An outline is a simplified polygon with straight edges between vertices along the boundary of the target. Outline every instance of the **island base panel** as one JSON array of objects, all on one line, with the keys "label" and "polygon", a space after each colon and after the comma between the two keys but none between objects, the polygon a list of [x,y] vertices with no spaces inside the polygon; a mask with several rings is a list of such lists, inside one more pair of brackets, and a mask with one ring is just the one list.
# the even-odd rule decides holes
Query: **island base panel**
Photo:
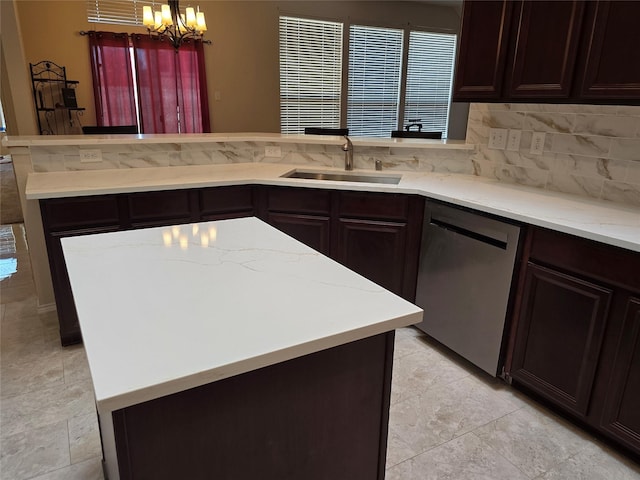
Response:
[{"label": "island base panel", "polygon": [[207,479],[347,480],[384,479],[394,335],[393,331],[315,353],[112,412],[120,480],[130,480],[188,478],[192,480]]}]

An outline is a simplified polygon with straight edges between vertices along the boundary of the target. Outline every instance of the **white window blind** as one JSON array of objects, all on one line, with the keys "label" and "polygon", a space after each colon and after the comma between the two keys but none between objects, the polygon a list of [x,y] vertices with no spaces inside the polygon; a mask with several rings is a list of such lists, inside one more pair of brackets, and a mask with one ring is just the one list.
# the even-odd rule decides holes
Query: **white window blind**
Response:
[{"label": "white window blind", "polygon": [[397,129],[403,40],[404,30],[354,25],[350,27],[347,124],[351,135],[377,137],[389,137],[392,130]]},{"label": "white window blind", "polygon": [[342,23],[281,16],[279,21],[280,41],[280,97],[281,133],[303,133],[305,127],[315,127],[338,128],[340,124],[341,84],[342,68]]},{"label": "white window blind", "polygon": [[155,4],[155,9],[159,11],[160,5],[164,2],[149,0],[86,0],[88,22],[94,23],[119,24],[122,25],[142,25],[143,6],[148,5],[153,7]]},{"label": "white window blind", "polygon": [[419,31],[410,31],[410,37],[407,70],[404,123],[408,124],[413,119],[420,119],[423,131],[442,132],[445,139],[447,132],[456,45],[456,35],[425,32]]}]

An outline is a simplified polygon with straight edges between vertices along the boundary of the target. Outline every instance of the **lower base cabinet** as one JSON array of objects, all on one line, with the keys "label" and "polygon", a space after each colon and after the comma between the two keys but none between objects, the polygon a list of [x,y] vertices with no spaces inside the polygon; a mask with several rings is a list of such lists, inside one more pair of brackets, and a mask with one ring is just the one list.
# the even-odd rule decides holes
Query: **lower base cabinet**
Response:
[{"label": "lower base cabinet", "polygon": [[[386,458],[394,335],[392,331],[269,366],[112,412],[115,447],[120,480],[148,479],[161,480],[189,479],[194,480],[224,479],[245,480],[325,480],[384,479]],[[102,432],[110,430],[103,425]]]},{"label": "lower base cabinet", "polygon": [[139,228],[163,226],[257,215],[265,221],[302,242],[410,301],[414,301],[424,199],[414,195],[340,191],[323,189],[281,187],[264,187],[242,185],[236,186],[66,198],[46,199],[40,202],[60,327],[61,344],[68,345],[81,342],[79,325],[60,242],[66,236],[90,234]]},{"label": "lower base cabinet", "polygon": [[618,443],[640,459],[640,254],[537,228],[531,228],[528,240],[529,257],[521,283],[521,293],[512,346],[512,360],[507,372],[515,384],[523,386],[583,423]]},{"label": "lower base cabinet", "polygon": [[260,216],[270,224],[320,252],[329,256],[354,271],[410,301],[414,301],[424,205],[424,197],[403,194],[339,191],[286,187],[265,187],[261,192]]}]

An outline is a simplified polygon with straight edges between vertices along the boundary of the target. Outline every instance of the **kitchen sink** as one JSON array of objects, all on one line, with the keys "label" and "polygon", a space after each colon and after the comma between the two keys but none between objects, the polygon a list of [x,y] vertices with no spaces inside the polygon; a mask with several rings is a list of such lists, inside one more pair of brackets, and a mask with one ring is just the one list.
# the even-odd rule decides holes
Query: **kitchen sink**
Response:
[{"label": "kitchen sink", "polygon": [[381,175],[362,173],[340,172],[333,172],[296,169],[282,175],[281,177],[301,179],[333,181],[359,182],[364,183],[376,183],[397,185],[401,179],[401,175]]}]

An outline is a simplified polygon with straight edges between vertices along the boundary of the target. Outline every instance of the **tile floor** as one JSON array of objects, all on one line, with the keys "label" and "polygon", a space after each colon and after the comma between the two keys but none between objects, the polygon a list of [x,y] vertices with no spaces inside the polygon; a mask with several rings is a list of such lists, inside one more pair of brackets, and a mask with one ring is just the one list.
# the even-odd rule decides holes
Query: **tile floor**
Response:
[{"label": "tile floor", "polygon": [[[548,412],[500,381],[493,379],[450,354],[412,327],[397,331],[387,465],[387,480],[438,479],[465,480],[587,479],[622,480],[640,479],[640,466],[621,456],[558,417]],[[22,225],[0,228],[0,480],[98,480],[103,478],[100,459],[101,451],[89,372],[82,346],[60,348],[55,313],[38,314]]]}]

